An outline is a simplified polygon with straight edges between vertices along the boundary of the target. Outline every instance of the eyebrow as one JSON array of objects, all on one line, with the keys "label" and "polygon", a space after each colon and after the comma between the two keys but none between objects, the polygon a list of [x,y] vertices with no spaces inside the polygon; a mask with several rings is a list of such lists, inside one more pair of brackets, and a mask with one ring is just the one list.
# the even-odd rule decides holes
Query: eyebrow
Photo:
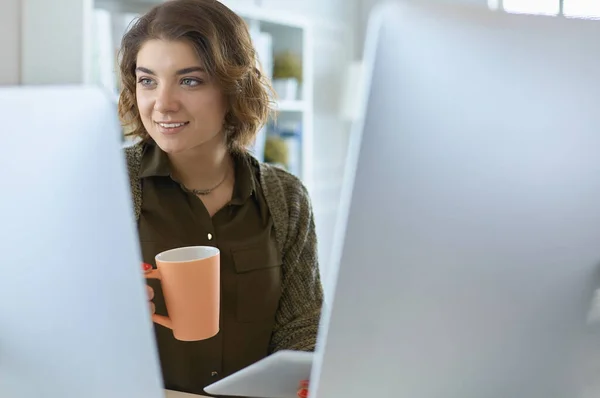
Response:
[{"label": "eyebrow", "polygon": [[[190,67],[178,70],[176,73],[178,75],[183,75],[195,72],[205,72],[205,68],[198,66],[193,66],[195,67]],[[156,73],[151,70],[147,68],[141,67],[137,67],[135,72],[140,72],[156,76]]]}]

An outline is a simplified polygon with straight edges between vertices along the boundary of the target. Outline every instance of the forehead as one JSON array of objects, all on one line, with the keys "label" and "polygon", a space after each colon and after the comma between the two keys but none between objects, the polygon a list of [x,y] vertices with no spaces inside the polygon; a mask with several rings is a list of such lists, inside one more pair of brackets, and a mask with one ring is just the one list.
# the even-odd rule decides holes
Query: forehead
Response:
[{"label": "forehead", "polygon": [[145,42],[141,47],[137,55],[137,66],[149,68],[158,72],[198,66],[203,66],[203,63],[199,57],[194,47],[189,43],[185,41],[171,41],[159,39],[152,39]]}]

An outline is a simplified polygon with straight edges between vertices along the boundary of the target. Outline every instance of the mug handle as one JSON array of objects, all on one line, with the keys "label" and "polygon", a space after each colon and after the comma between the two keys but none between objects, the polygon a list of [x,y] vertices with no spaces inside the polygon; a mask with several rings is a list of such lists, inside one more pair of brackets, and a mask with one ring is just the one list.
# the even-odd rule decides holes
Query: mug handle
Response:
[{"label": "mug handle", "polygon": [[[156,279],[160,281],[162,277],[158,269],[154,269],[148,264],[144,263],[143,265],[144,275],[146,279]],[[155,314],[152,314],[152,321],[158,324],[173,330],[172,321],[169,317]]]}]

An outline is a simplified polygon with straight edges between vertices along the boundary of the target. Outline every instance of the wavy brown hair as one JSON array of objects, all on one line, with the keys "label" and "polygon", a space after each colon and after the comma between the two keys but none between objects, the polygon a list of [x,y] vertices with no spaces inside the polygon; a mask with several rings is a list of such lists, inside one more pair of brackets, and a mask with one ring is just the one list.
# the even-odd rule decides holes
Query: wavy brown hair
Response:
[{"label": "wavy brown hair", "polygon": [[138,52],[146,40],[157,39],[188,42],[194,47],[208,74],[219,86],[227,99],[228,109],[224,123],[228,130],[227,139],[230,149],[234,151],[244,151],[253,141],[258,130],[266,123],[271,111],[271,95],[273,91],[269,81],[260,71],[256,53],[246,24],[244,20],[217,0],[170,0],[154,7],[134,23],[122,39],[120,55],[120,72],[122,85],[118,109],[121,121],[127,132],[126,136],[132,136],[147,140],[149,135],[142,123],[137,105],[135,72]]}]

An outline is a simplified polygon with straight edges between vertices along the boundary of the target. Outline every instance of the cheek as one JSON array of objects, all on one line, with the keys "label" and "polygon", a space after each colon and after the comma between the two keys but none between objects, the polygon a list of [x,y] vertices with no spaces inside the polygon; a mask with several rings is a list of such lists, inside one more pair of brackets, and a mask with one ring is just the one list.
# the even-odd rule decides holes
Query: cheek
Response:
[{"label": "cheek", "polygon": [[151,96],[139,90],[136,95],[137,99],[137,106],[139,110],[141,118],[147,118],[151,117],[154,104],[154,102],[151,97]]},{"label": "cheek", "polygon": [[206,92],[202,92],[201,95],[195,96],[194,98],[190,98],[190,102],[191,108],[195,109],[196,114],[202,115],[204,119],[209,119],[215,122],[217,122],[222,119],[226,112],[227,108],[226,102],[223,97],[217,90],[207,90]]}]

